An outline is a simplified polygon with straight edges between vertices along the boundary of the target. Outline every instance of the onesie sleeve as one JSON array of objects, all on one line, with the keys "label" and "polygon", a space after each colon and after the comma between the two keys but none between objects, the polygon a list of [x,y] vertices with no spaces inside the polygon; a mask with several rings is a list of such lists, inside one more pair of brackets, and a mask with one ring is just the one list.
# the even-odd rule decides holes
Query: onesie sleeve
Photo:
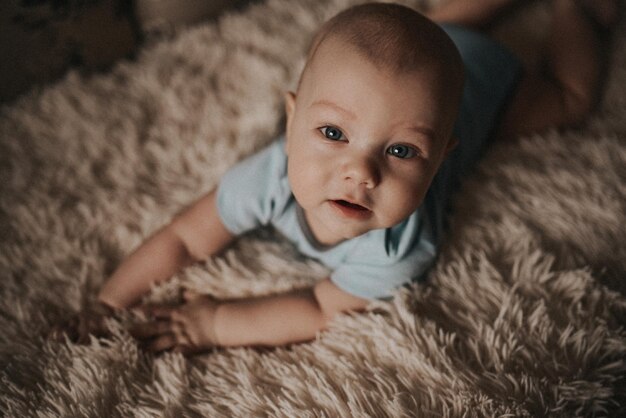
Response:
[{"label": "onesie sleeve", "polygon": [[280,138],[272,143],[264,149],[241,161],[226,172],[220,181],[217,191],[217,205],[218,213],[225,227],[232,233],[237,235],[269,223],[272,219],[276,210],[282,206],[288,195],[283,186],[286,175],[286,157],[284,151],[284,140]]},{"label": "onesie sleeve", "polygon": [[388,230],[370,231],[369,236],[364,238],[346,260],[333,271],[330,277],[331,281],[341,289],[355,296],[367,299],[389,299],[399,287],[424,278],[426,273],[436,260],[437,249],[432,235],[423,226],[412,225],[413,221],[409,221],[399,239],[394,239],[393,235],[394,231]]}]

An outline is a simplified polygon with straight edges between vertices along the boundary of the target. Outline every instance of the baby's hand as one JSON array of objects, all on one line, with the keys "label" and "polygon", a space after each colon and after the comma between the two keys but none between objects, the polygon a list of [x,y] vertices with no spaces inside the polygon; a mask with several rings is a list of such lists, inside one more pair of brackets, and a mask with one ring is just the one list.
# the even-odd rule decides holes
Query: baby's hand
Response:
[{"label": "baby's hand", "polygon": [[142,342],[147,350],[153,352],[159,352],[169,350],[189,354],[205,351],[218,345],[214,327],[214,319],[219,303],[214,299],[208,296],[200,295],[191,291],[185,291],[184,295],[185,303],[177,307],[165,306],[152,306],[143,308],[152,320],[136,326],[130,331],[133,336]]},{"label": "baby's hand", "polygon": [[97,304],[89,307],[74,316],[64,323],[53,327],[48,336],[48,340],[63,341],[67,335],[70,341],[80,344],[88,343],[90,334],[96,337],[105,337],[110,335],[109,331],[105,323],[106,318],[112,317],[116,314],[115,310],[107,305],[98,302]]}]

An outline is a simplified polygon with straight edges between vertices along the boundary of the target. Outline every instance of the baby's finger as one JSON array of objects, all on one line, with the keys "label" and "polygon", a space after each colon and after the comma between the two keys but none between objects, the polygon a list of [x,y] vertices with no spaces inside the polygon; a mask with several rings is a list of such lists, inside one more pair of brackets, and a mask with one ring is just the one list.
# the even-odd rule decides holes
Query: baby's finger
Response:
[{"label": "baby's finger", "polygon": [[192,355],[197,353],[200,351],[196,348],[192,348],[191,346],[184,344],[178,344],[174,347],[173,352],[182,354],[185,356]]},{"label": "baby's finger", "polygon": [[190,302],[197,299],[204,297],[203,295],[193,290],[187,289],[186,288],[183,292],[183,298],[186,302]]},{"label": "baby's finger", "polygon": [[156,353],[175,348],[177,343],[176,338],[173,334],[164,334],[157,338],[156,338],[149,343],[145,344],[144,349],[150,352]]},{"label": "baby's finger", "polygon": [[193,290],[185,289],[183,292],[183,298],[186,303],[189,303],[197,301],[212,302],[218,302],[212,295],[208,294],[199,293]]},{"label": "baby's finger", "polygon": [[164,334],[169,334],[172,332],[171,323],[168,321],[153,321],[133,326],[129,331],[132,336],[137,339],[147,339],[157,337]]},{"label": "baby's finger", "polygon": [[160,319],[170,319],[172,311],[177,308],[173,306],[155,305],[147,305],[142,308],[146,315],[153,318]]}]

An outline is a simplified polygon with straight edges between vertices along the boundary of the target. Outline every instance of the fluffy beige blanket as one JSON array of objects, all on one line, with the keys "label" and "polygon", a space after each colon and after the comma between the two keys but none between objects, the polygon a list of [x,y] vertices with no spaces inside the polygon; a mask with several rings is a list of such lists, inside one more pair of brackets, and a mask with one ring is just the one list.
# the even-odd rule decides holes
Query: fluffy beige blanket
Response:
[{"label": "fluffy beige blanket", "polygon": [[[448,244],[427,283],[399,293],[391,303],[375,302],[365,314],[341,316],[313,342],[274,349],[219,349],[190,359],[171,354],[155,357],[141,352],[119,323],[111,322],[116,337],[83,345],[47,342],[40,335],[95,297],[98,288],[124,256],[183,207],[213,187],[228,166],[271,140],[282,128],[282,93],[295,84],[311,32],[324,20],[355,0],[269,0],[147,47],[135,62],[122,63],[107,74],[87,78],[75,73],[46,90],[33,93],[0,111],[0,414],[12,417],[224,417],[275,416],[284,417],[533,416],[624,416],[626,412],[626,284],[626,207],[626,38],[623,24],[616,35],[607,91],[600,109],[579,129],[515,139],[493,147],[458,197]],[[309,284],[328,273],[320,264],[303,258],[269,230],[245,236],[220,257],[190,267],[149,296],[154,300],[170,299],[183,284],[222,297],[269,293]]]}]

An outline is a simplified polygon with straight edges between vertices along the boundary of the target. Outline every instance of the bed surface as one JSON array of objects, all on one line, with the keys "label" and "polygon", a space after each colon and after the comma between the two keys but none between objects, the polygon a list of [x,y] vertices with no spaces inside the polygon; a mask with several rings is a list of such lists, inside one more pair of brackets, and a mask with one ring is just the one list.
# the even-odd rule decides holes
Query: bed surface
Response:
[{"label": "bed surface", "polygon": [[[119,323],[111,323],[115,337],[82,345],[44,341],[41,335],[94,298],[98,288],[124,256],[186,205],[213,187],[228,166],[266,144],[283,129],[283,92],[295,86],[310,35],[320,23],[355,0],[267,0],[144,49],[136,62],[123,62],[106,74],[85,78],[74,72],[44,91],[34,91],[0,112],[0,415],[19,417],[283,416],[287,417],[424,416],[618,416],[626,413],[626,284],[626,181],[626,41],[624,24],[617,29],[605,96],[599,110],[580,128],[520,138],[494,145],[456,199],[451,237],[427,283],[399,292],[392,302],[375,302],[364,315],[343,315],[313,342],[274,349],[220,349],[192,358],[171,354],[154,357],[141,352]],[[183,285],[224,298],[269,293],[307,285],[327,275],[325,268],[296,254],[294,249],[269,230],[245,236],[221,256],[190,267],[150,294],[150,300],[171,300]]]}]

